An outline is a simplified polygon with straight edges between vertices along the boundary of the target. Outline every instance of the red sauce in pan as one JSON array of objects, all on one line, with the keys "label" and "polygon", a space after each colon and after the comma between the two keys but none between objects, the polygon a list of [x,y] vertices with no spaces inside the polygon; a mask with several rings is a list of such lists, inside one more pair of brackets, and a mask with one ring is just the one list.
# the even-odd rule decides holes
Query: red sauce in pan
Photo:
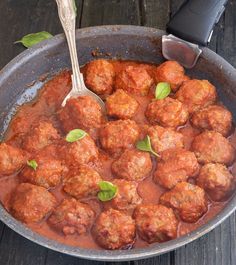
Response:
[{"label": "red sauce in pan", "polygon": [[[29,129],[31,124],[42,116],[47,116],[58,129],[59,125],[56,118],[56,112],[59,108],[64,97],[69,91],[71,86],[70,75],[69,71],[64,71],[52,79],[44,86],[35,100],[28,104],[21,106],[13,119],[5,136],[5,140],[16,146],[20,146],[20,139],[19,135],[26,133]],[[44,236],[63,243],[69,245],[86,248],[101,249],[95,242],[90,233],[83,235],[73,235],[65,236],[61,233],[57,232],[50,227],[45,220],[42,222],[28,225],[31,229]],[[194,230],[207,222],[220,212],[227,202],[213,202],[209,200],[208,212],[196,223],[190,223],[180,222],[178,230],[178,237]],[[140,195],[143,199],[143,203],[158,203],[159,198],[164,190],[159,186],[153,183],[152,178],[152,174],[140,183],[138,189]],[[9,196],[19,182],[18,177],[15,175],[0,178],[0,199],[4,206],[8,209],[8,204]],[[153,90],[147,97],[135,96],[136,100],[141,104],[138,112],[134,119],[139,124],[145,125],[147,122],[144,113],[147,106],[153,96]],[[110,168],[113,159],[105,155],[101,154],[101,165],[94,165],[97,171],[107,180],[112,179],[112,174]],[[190,124],[178,129],[184,134],[185,148],[189,148],[193,139],[199,132],[197,129],[192,128]],[[126,61],[113,61],[116,72],[119,72],[124,66],[138,63]],[[62,190],[61,186],[51,190],[55,197],[60,201],[67,196]],[[96,210],[98,215],[101,210],[101,203],[94,198],[86,201]],[[137,236],[134,247],[142,247],[149,245]],[[236,148],[236,134],[234,133],[229,137],[232,143]],[[147,69],[151,75],[156,66],[151,65],[147,65]],[[232,173],[236,172],[236,162],[232,167]],[[153,171],[155,168],[155,162],[153,158]]]}]

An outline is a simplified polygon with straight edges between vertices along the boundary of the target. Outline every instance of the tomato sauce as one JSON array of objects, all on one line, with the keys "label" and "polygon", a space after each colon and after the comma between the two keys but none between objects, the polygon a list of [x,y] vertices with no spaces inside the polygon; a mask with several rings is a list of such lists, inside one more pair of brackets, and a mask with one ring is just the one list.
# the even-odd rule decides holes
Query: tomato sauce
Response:
[{"label": "tomato sauce", "polygon": [[[5,141],[10,143],[15,146],[20,146],[22,135],[28,132],[31,125],[41,117],[45,117],[50,120],[57,129],[61,131],[56,114],[64,98],[71,88],[70,71],[63,71],[45,84],[44,86],[33,101],[22,106],[18,109],[17,113],[13,118],[7,131],[5,137]],[[46,219],[39,223],[26,224],[34,231],[44,236],[68,245],[85,248],[100,249],[94,240],[90,232],[84,235],[70,235],[66,236],[52,229],[47,223]],[[143,199],[143,203],[158,203],[160,196],[165,190],[153,182],[152,178],[152,174],[155,169],[156,162],[153,157],[153,169],[150,175],[138,185],[138,190],[139,194]],[[201,226],[207,222],[220,212],[227,202],[214,202],[209,199],[208,211],[197,223],[190,223],[180,222],[178,230],[178,236],[186,234]],[[19,182],[17,174],[0,178],[0,199],[5,208],[8,209],[8,205],[9,197]],[[154,96],[154,87],[150,92],[148,96],[144,97],[140,96],[134,96],[140,105],[138,112],[134,119],[141,126],[144,137],[148,123],[144,114],[147,105]],[[113,178],[111,170],[111,163],[115,160],[109,157],[102,151],[101,151],[99,164],[91,165],[102,175],[104,179],[109,180]],[[190,148],[192,140],[200,131],[191,127],[190,123],[177,129],[184,135],[184,142],[186,150]],[[99,214],[104,206],[94,198],[83,200],[92,206],[96,213]],[[59,202],[68,196],[62,190],[62,185],[50,190],[55,196]],[[134,65],[138,62],[122,61],[112,61],[116,71],[117,72],[121,71],[126,65]],[[149,245],[138,237],[133,247],[142,247]],[[152,75],[157,66],[145,64],[150,75]],[[235,148],[236,146],[236,135],[234,132],[229,138]],[[232,174],[236,173],[236,163],[234,163],[231,168]]]}]

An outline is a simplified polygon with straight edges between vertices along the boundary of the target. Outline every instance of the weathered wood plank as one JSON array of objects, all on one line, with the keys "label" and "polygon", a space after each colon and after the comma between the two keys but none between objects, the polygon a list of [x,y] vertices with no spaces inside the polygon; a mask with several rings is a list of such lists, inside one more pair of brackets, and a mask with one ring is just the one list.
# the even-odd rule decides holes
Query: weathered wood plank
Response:
[{"label": "weathered wood plank", "polygon": [[12,230],[6,227],[5,227],[2,238],[0,246],[0,264],[3,265],[15,265],[13,264],[22,265],[42,265],[44,264],[47,251],[47,249],[39,246],[22,237],[17,234]]},{"label": "weathered wood plank", "polygon": [[172,253],[163,254],[163,255],[152,258],[136,261],[134,261],[134,264],[137,265],[174,265],[174,258],[173,253],[174,255],[173,251]]},{"label": "weathered wood plank", "polygon": [[234,265],[236,260],[235,247],[235,215],[230,216],[223,224],[208,234],[201,238],[185,246],[175,252],[175,265],[210,265]]},{"label": "weathered wood plank", "polygon": [[106,264],[104,262],[100,262],[85,260],[74,257],[56,252],[55,251],[51,251],[49,250],[44,264],[47,265],[75,265],[79,264],[88,265],[102,265]]},{"label": "weathered wood plank", "polygon": [[4,222],[3,224],[0,220],[0,244],[1,246],[2,235],[3,237],[3,232],[5,228]]},{"label": "weathered wood plank", "polygon": [[82,27],[92,26],[97,25],[120,24],[133,24],[140,25],[139,4],[139,0],[128,0],[124,1],[116,0],[84,0],[83,10],[81,24]]},{"label": "weathered wood plank", "polygon": [[[15,1],[0,1],[0,23],[1,27],[0,36],[1,50],[4,51],[4,55],[1,53],[0,60],[0,69],[13,58],[25,49],[21,44],[14,45],[14,41],[19,39],[25,35],[33,32],[37,32],[45,30],[50,32],[53,34],[61,33],[62,29],[57,14],[57,10],[55,1],[35,0],[19,0]],[[77,0],[78,11],[77,22],[77,26],[79,26],[82,7],[82,0]]]},{"label": "weathered wood plank", "polygon": [[168,22],[169,18],[170,7],[168,1],[158,0],[141,0],[141,24],[144,26],[154,27],[160,29],[165,30],[167,22]]},{"label": "weathered wood plank", "polygon": [[235,0],[231,0],[230,2],[229,0],[224,16],[224,27],[220,34],[218,35],[219,37],[217,44],[217,52],[227,60],[235,67],[236,67],[236,28],[236,17],[235,13],[236,9],[236,2]]}]

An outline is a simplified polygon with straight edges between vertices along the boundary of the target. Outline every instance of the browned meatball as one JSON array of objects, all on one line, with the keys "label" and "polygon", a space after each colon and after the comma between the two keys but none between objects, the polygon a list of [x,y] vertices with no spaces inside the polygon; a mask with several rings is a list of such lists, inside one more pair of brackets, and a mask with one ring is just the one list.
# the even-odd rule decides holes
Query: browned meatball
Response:
[{"label": "browned meatball", "polygon": [[124,90],[119,89],[106,99],[106,104],[107,114],[110,116],[117,118],[123,119],[127,119],[132,118],[135,114],[139,106],[139,104],[134,98],[127,94]]},{"label": "browned meatball", "polygon": [[102,247],[106,249],[112,249],[110,250],[119,249],[124,249],[130,247],[134,243],[135,237],[135,222],[132,217],[122,212],[112,209],[101,213],[97,219],[94,226],[93,232],[96,242]]},{"label": "browned meatball", "polygon": [[100,141],[103,148],[108,152],[112,154],[117,154],[121,153],[124,149],[133,147],[135,142],[137,141],[140,133],[140,130],[138,126],[135,121],[129,120],[116,120],[118,121],[113,121],[109,122],[103,126],[100,130]]},{"label": "browned meatball", "polygon": [[184,147],[184,142],[183,135],[179,132],[177,132],[172,129],[168,128],[164,128],[160,126],[156,125],[157,126],[153,126],[148,129],[147,133],[149,136],[151,141],[152,147],[156,153],[159,153],[169,149],[177,148],[181,148]]},{"label": "browned meatball", "polygon": [[149,104],[146,110],[145,114],[148,120],[151,124],[158,124],[164,127],[176,127],[185,124],[188,119],[189,115],[186,107],[179,101],[175,99],[168,97],[164,98],[166,99],[156,100],[154,101]]},{"label": "browned meatball", "polygon": [[43,187],[38,186],[27,183],[23,183],[18,185],[15,191],[12,195],[10,206],[10,210],[14,217],[26,223],[35,222],[41,221],[56,205],[56,200],[54,196]]},{"label": "browned meatball", "polygon": [[65,160],[66,165],[71,166],[77,166],[83,164],[87,164],[90,162],[94,162],[98,157],[98,150],[92,138],[88,135],[85,136],[85,137],[80,140],[77,141],[72,143],[64,143],[60,150],[60,154],[61,158]]},{"label": "browned meatball", "polygon": [[71,130],[78,128],[85,129],[85,130],[93,128],[99,128],[103,121],[103,117],[102,110],[100,106],[96,101],[96,100],[89,96],[81,96],[77,98],[72,98],[67,101],[65,107],[62,108],[59,112],[59,119],[65,132],[69,132]]},{"label": "browned meatball", "polygon": [[193,112],[198,110],[203,107],[213,104],[216,100],[217,95],[215,87],[209,82],[206,80],[199,80],[193,79],[195,80],[190,80],[183,83],[180,88],[177,92],[176,94],[176,98],[187,106],[189,113],[193,113]]},{"label": "browned meatball", "polygon": [[219,133],[218,132],[210,131],[206,131],[202,133],[195,137],[192,143],[192,149],[194,152],[197,158],[200,163],[208,163],[212,162],[225,164],[228,165],[232,164],[233,161],[235,156],[235,151],[233,147],[228,140]]},{"label": "browned meatball", "polygon": [[102,95],[111,93],[113,89],[113,84],[115,75],[115,71],[113,65],[108,61],[103,59],[99,59],[91,62],[87,64],[86,69],[85,78],[85,82],[88,88],[89,88],[97,94]]},{"label": "browned meatball", "polygon": [[120,179],[115,179],[112,183],[117,186],[118,190],[116,195],[109,203],[113,209],[114,208],[120,210],[128,210],[133,209],[142,202],[142,198],[139,195],[137,191],[137,183],[133,181],[129,181]]},{"label": "browned meatball", "polygon": [[127,66],[124,70],[117,74],[115,81],[115,88],[118,89],[122,89],[133,94],[144,96],[148,94],[150,89],[154,83],[154,81],[150,75],[148,73],[145,65],[139,65],[137,66]]},{"label": "browned meatball", "polygon": [[67,235],[75,234],[76,233],[80,235],[86,233],[92,224],[96,215],[89,205],[80,202],[73,198],[69,198],[71,199],[64,199],[60,205],[54,210],[52,214],[48,220],[48,223],[55,229]]},{"label": "browned meatball", "polygon": [[27,182],[47,188],[51,188],[57,186],[61,181],[61,177],[66,173],[67,169],[65,165],[63,165],[62,161],[59,160],[49,156],[50,155],[46,156],[39,154],[34,159],[38,165],[36,169],[31,168],[33,167],[27,166],[22,170],[20,174],[20,178],[23,182]]},{"label": "browned meatball", "polygon": [[24,138],[22,146],[23,148],[24,149],[30,152],[33,152],[38,151],[48,145],[52,143],[56,140],[60,138],[60,136],[57,131],[50,122],[44,121],[40,121],[35,127],[31,128],[29,132]]},{"label": "browned meatball", "polygon": [[228,135],[231,129],[232,125],[232,116],[231,114],[225,107],[217,105],[212,105],[198,111],[194,113],[191,119],[192,124],[196,127],[202,129],[212,130],[216,131],[220,133],[224,136]]},{"label": "browned meatball", "polygon": [[207,210],[207,201],[205,195],[205,193],[203,189],[195,185],[185,182],[179,182],[173,189],[169,191],[164,193],[160,198],[160,203],[168,207],[173,208],[183,221],[192,223],[197,221]]},{"label": "browned meatball", "polygon": [[157,83],[162,82],[166,82],[170,84],[172,91],[176,91],[183,82],[189,79],[185,74],[184,71],[184,69],[178,62],[174,61],[166,61],[159,66],[157,67],[156,74],[156,79]]},{"label": "browned meatball", "polygon": [[154,174],[154,181],[165,188],[170,189],[174,187],[178,182],[185,181],[190,177],[194,177],[198,173],[199,169],[199,165],[196,157],[194,153],[183,149],[170,149],[162,152],[160,161],[158,161],[156,170]]},{"label": "browned meatball", "polygon": [[27,155],[24,151],[20,149],[9,145],[4,143],[3,143],[1,144],[0,145],[0,176],[3,175],[9,175],[21,169],[26,162],[27,160]]},{"label": "browned meatball", "polygon": [[197,179],[197,185],[198,185],[204,189],[214,201],[221,201],[228,198],[231,194],[235,187],[235,183],[234,178],[232,175],[224,165],[220,164],[219,164],[210,163],[205,165],[201,168],[200,173]]},{"label": "browned meatball", "polygon": [[122,178],[128,180],[133,180],[138,181],[143,179],[151,172],[152,168],[152,163],[151,158],[149,153],[141,151],[135,149],[133,150],[127,150],[121,155],[119,159],[113,162],[112,167],[112,171],[118,178]]},{"label": "browned meatball", "polygon": [[136,208],[134,213],[134,217],[136,222],[137,231],[142,239],[148,242],[148,243],[161,242],[176,238],[177,234],[178,221],[172,209],[166,207],[162,205],[154,205],[151,204],[147,205],[141,205]]},{"label": "browned meatball", "polygon": [[86,166],[82,166],[79,168],[75,168],[70,170],[67,176],[64,178],[63,183],[63,189],[65,192],[78,199],[93,196],[95,196],[99,190],[99,183],[102,179],[98,172]]}]

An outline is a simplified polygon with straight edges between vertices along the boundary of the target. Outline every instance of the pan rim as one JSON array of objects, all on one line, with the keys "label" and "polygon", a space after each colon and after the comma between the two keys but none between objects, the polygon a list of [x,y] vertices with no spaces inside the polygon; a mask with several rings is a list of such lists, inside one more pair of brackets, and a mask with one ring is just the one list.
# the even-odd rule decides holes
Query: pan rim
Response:
[{"label": "pan rim", "polygon": [[[0,206],[0,220],[17,233],[33,242],[58,252],[85,259],[101,261],[124,261],[135,260],[153,257],[171,251],[189,243],[209,232],[224,221],[228,217],[233,213],[236,208],[236,195],[234,195],[221,212],[203,226],[184,236],[161,244],[156,243],[147,247],[128,250],[113,250],[115,251],[104,250],[84,249],[63,244],[51,239],[46,238],[33,231],[11,216],[1,204]],[[148,35],[152,34],[156,37],[161,37],[165,32],[154,28],[128,25],[115,25],[111,26],[99,26],[80,29],[76,31],[77,38],[89,37],[96,35],[114,34],[127,35],[132,35],[139,34]],[[0,72],[0,86],[3,81],[11,75],[14,70],[26,61],[30,60],[34,56],[65,41],[64,34],[59,34],[52,38],[42,42],[24,51],[7,64]],[[235,78],[235,68],[228,63],[228,62],[208,48],[203,48],[202,58],[213,64],[220,64],[224,73],[230,78]]]}]

